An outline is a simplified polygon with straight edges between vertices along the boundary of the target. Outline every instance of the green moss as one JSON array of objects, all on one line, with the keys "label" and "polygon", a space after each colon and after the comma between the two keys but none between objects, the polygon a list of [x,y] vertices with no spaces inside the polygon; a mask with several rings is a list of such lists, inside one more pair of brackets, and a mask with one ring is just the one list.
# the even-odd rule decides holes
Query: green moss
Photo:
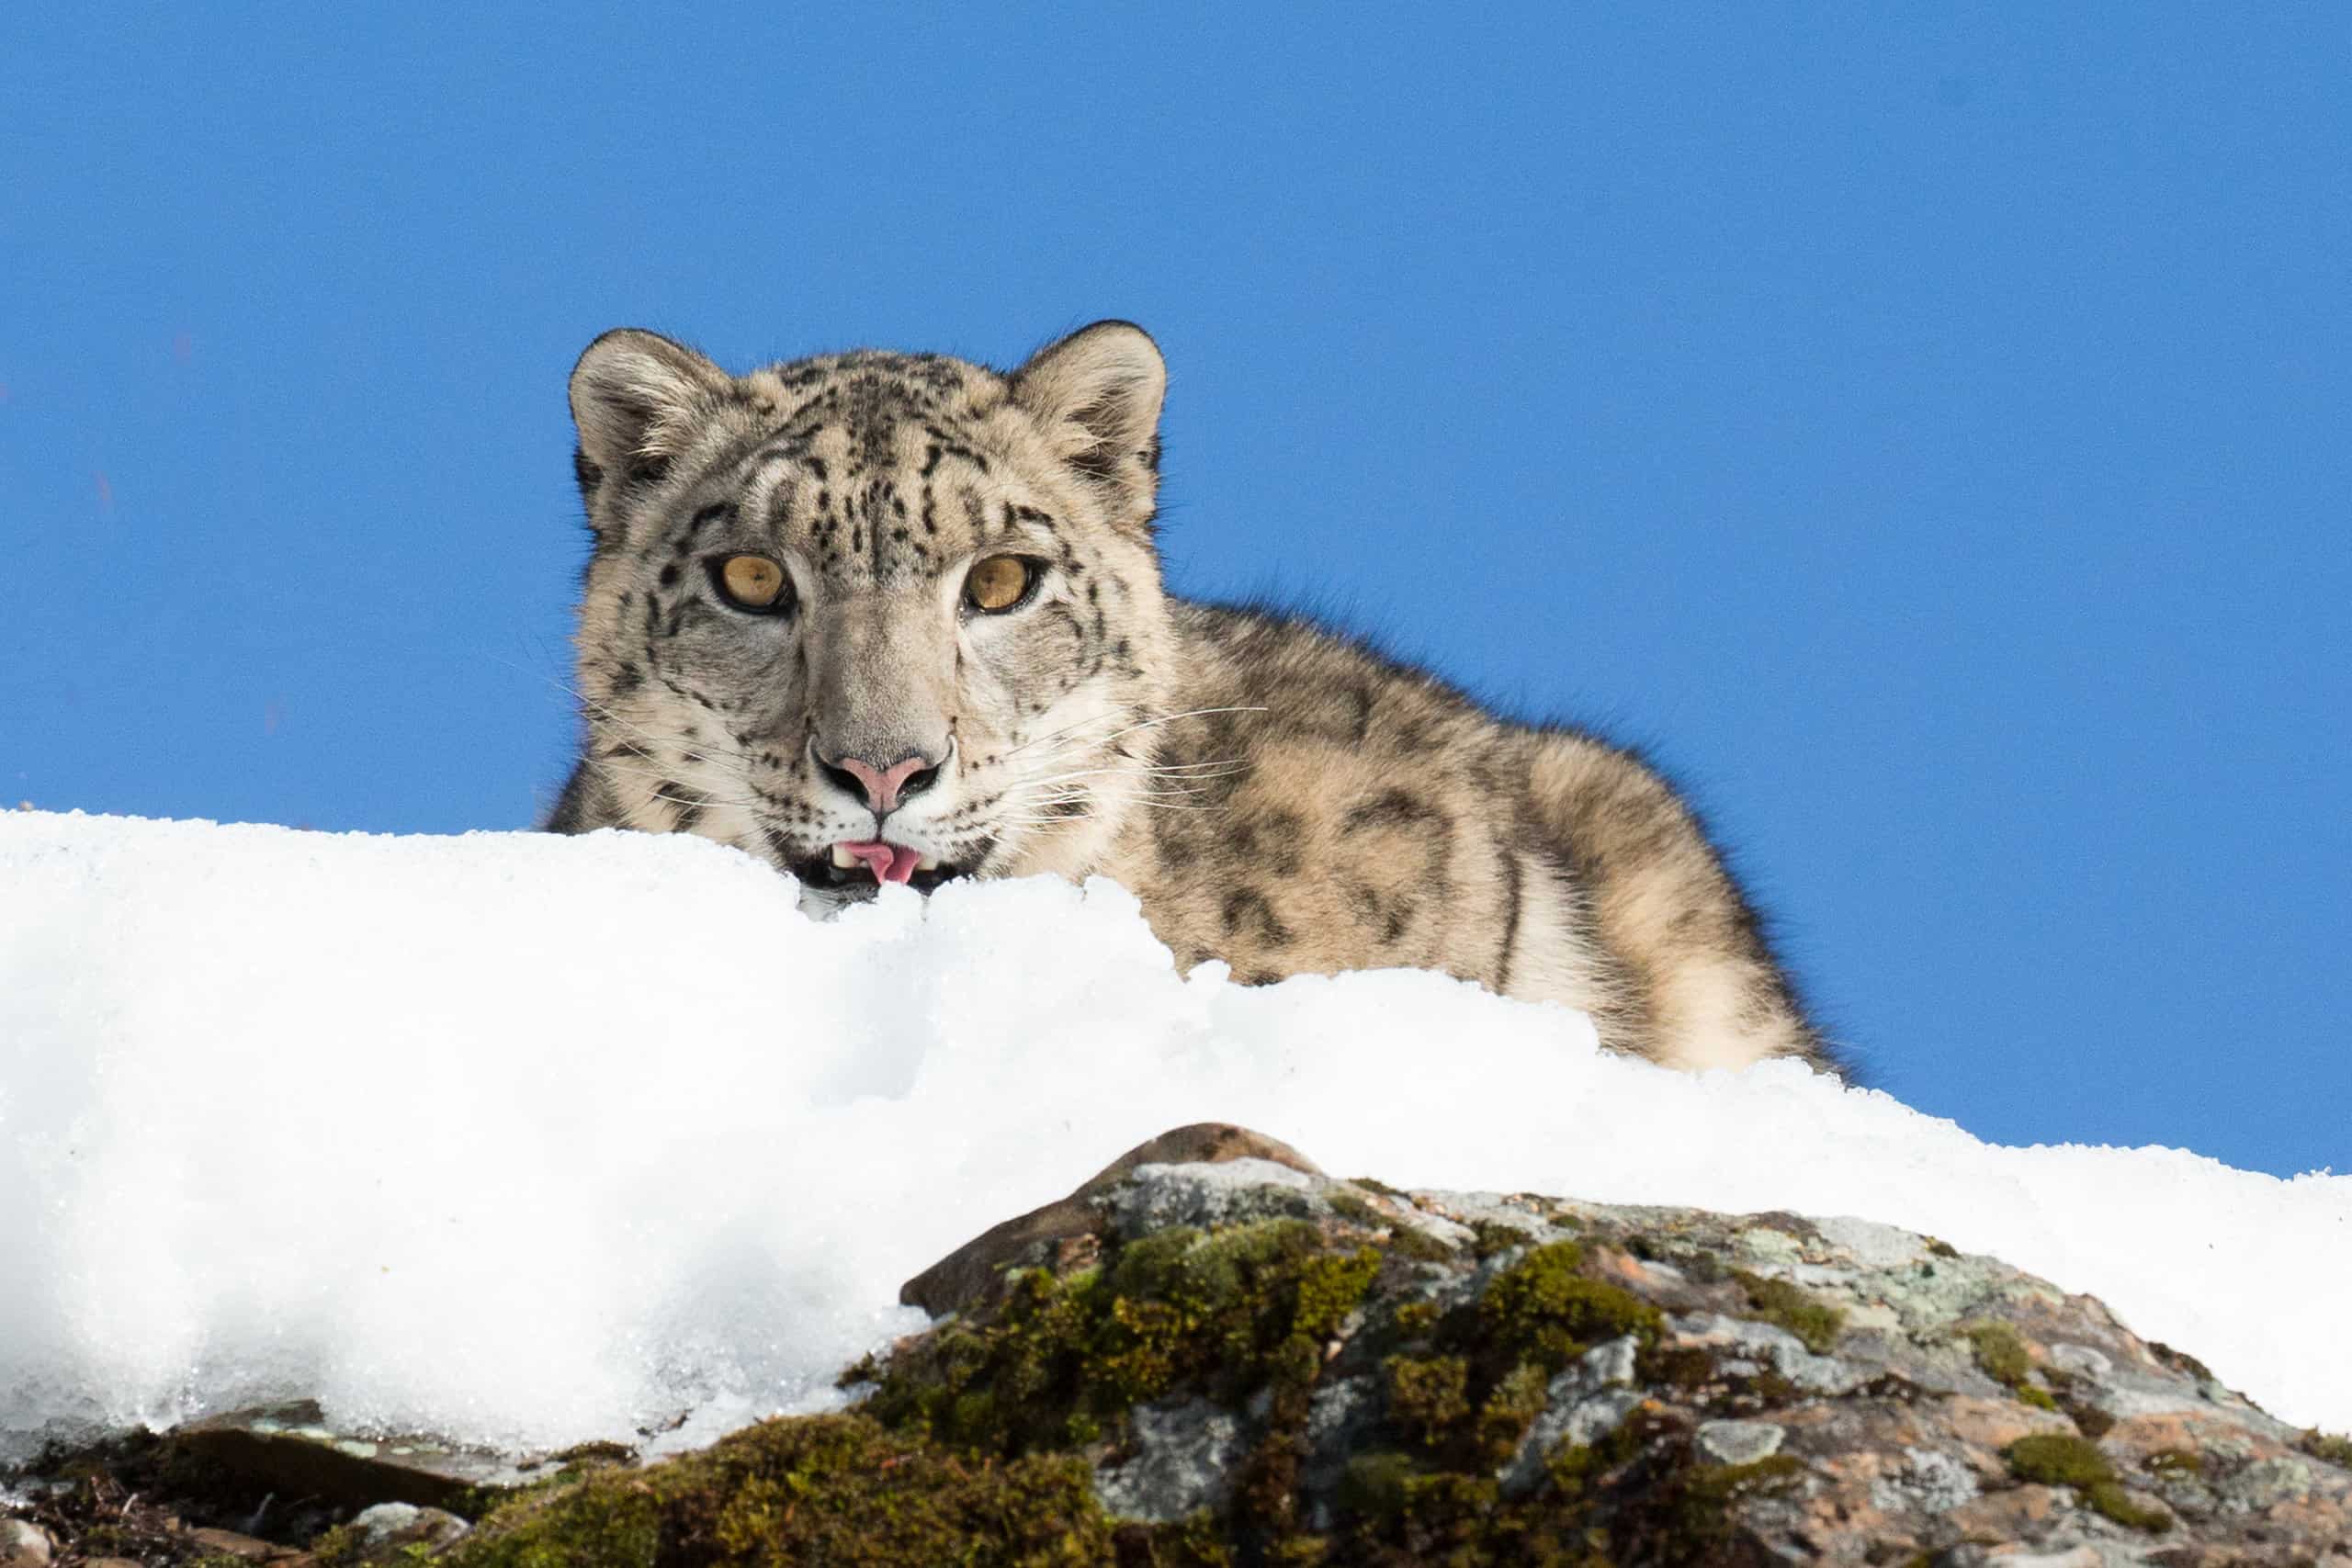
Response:
[{"label": "green moss", "polygon": [[1436,1303],[1427,1301],[1410,1301],[1398,1305],[1392,1314],[1392,1322],[1399,1335],[1410,1337],[1427,1335],[1436,1325],[1442,1314]]},{"label": "green moss", "polygon": [[2107,1457],[2092,1443],[2074,1435],[2043,1434],[2020,1438],[2001,1450],[2013,1476],[2027,1482],[2074,1488],[2096,1512],[2120,1524],[2157,1534],[2170,1529],[2171,1517],[2160,1510],[2145,1507],[2132,1501],[2124,1491]]},{"label": "green moss", "polygon": [[1962,1256],[1956,1247],[1934,1236],[1924,1237],[1926,1250],[1933,1257],[1945,1259],[1954,1259]]},{"label": "green moss", "polygon": [[1288,1334],[1322,1341],[1331,1337],[1362,1302],[1380,1266],[1380,1255],[1369,1247],[1348,1253],[1329,1253],[1297,1263],[1285,1302],[1278,1290],[1267,1304],[1289,1307]]},{"label": "green moss", "polygon": [[1374,1451],[1354,1456],[1348,1461],[1336,1490],[1335,1505],[1342,1513],[1375,1519],[1391,1517],[1406,1510],[1411,1483],[1421,1472],[1410,1457],[1396,1451]]},{"label": "green moss", "polygon": [[1442,1461],[1453,1467],[1489,1472],[1507,1460],[1546,1404],[1547,1373],[1532,1362],[1521,1362],[1498,1378],[1475,1372],[1470,1360],[1461,1355],[1398,1356],[1388,1357],[1382,1366],[1388,1419],[1395,1430],[1427,1454],[1443,1450]]},{"label": "green moss", "polygon": [[[1657,1311],[1619,1287],[1584,1275],[1585,1251],[1571,1239],[1528,1249],[1495,1275],[1478,1301],[1447,1310],[1430,1302],[1410,1302],[1395,1310],[1372,1343],[1387,1352],[1380,1362],[1388,1440],[1415,1455],[1431,1474],[1489,1475],[1510,1456],[1543,1409],[1549,1380],[1594,1344],[1630,1334],[1655,1344],[1662,1319]],[[1436,1494],[1424,1487],[1416,1493],[1425,1514]]]},{"label": "green moss", "polygon": [[1745,1539],[1736,1517],[1736,1506],[1749,1497],[1784,1493],[1802,1483],[1807,1467],[1794,1455],[1777,1454],[1747,1465],[1725,1466],[1702,1463],[1686,1432],[1669,1420],[1644,1426],[1638,1413],[1595,1453],[1561,1456],[1553,1468],[1555,1480],[1581,1494],[1589,1508],[1600,1504],[1611,1549],[1645,1564],[1711,1564],[1765,1561],[1751,1540]]},{"label": "green moss", "polygon": [[[657,1560],[662,1531],[663,1498],[650,1487],[629,1487],[602,1477],[559,1490],[492,1515],[459,1543],[449,1561],[465,1568],[650,1568]],[[674,1486],[680,1478],[663,1477]]]},{"label": "green moss", "polygon": [[2147,1348],[2155,1359],[2176,1371],[2186,1374],[2201,1382],[2217,1382],[2210,1369],[2198,1359],[2159,1341],[2150,1341]]},{"label": "green moss", "polygon": [[1471,1223],[1473,1256],[1482,1259],[1528,1246],[1532,1238],[1527,1232],[1517,1226],[1498,1222],[1481,1220]]},{"label": "green moss", "polygon": [[2093,1488],[2083,1495],[2094,1508],[2107,1517],[2127,1528],[2159,1534],[2168,1531],[2172,1525],[2171,1516],[2160,1508],[2149,1507],[2134,1502],[2118,1483]]},{"label": "green moss", "polygon": [[2161,1451],[2152,1455],[2144,1461],[2144,1468],[2162,1477],[2185,1479],[2202,1475],[2205,1467],[2203,1456],[2195,1450],[2175,1449]]},{"label": "green moss", "polygon": [[1472,1411],[1468,1393],[1469,1371],[1467,1360],[1455,1355],[1418,1359],[1394,1355],[1384,1363],[1390,1418],[1425,1447],[1438,1447]]},{"label": "green moss", "polygon": [[1130,1526],[1119,1531],[1114,1542],[1120,1568],[1234,1568],[1238,1559],[1220,1522],[1210,1513],[1203,1510],[1176,1524],[1146,1530]]},{"label": "green moss", "polygon": [[1000,1309],[983,1321],[950,1326],[887,1367],[860,1369],[878,1386],[865,1409],[887,1427],[920,1432],[961,1448],[1001,1454],[1087,1444],[1132,1406],[1190,1387],[1231,1404],[1266,1384],[1304,1385],[1319,1367],[1322,1348],[1360,1303],[1381,1265],[1379,1249],[1331,1250],[1310,1224],[1284,1219],[1209,1233],[1180,1228],[1148,1236],[1122,1248],[1102,1270],[1076,1272],[1064,1280],[1035,1270],[1014,1279]]},{"label": "green moss", "polygon": [[1790,1454],[1775,1454],[1751,1463],[1731,1466],[1706,1466],[1688,1472],[1670,1497],[1669,1509],[1675,1529],[1687,1542],[1720,1540],[1729,1534],[1731,1506],[1747,1496],[1787,1491],[1805,1472],[1802,1461]]},{"label": "green moss", "polygon": [[2346,1469],[2352,1469],[2352,1438],[2324,1433],[2315,1428],[2304,1432],[2298,1444],[2303,1453]]},{"label": "green moss", "polygon": [[323,1531],[307,1548],[308,1554],[322,1568],[341,1568],[357,1559],[365,1533],[351,1525],[341,1525]]},{"label": "green moss", "polygon": [[1346,1532],[1332,1552],[1340,1562],[1440,1562],[1475,1568],[1518,1559],[1497,1554],[1498,1542],[1524,1534],[1524,1521],[1519,1511],[1501,1508],[1498,1484],[1492,1477],[1424,1467],[1402,1453],[1379,1451],[1356,1457],[1344,1472],[1334,1501]]},{"label": "green moss", "polygon": [[1495,1277],[1477,1304],[1478,1317],[1491,1352],[1507,1365],[1532,1360],[1552,1374],[1563,1370],[1590,1346],[1632,1333],[1653,1341],[1663,1324],[1658,1311],[1619,1287],[1582,1275],[1583,1248],[1571,1239],[1538,1247]]},{"label": "green moss", "polygon": [[707,1452],[639,1472],[603,1471],[561,1492],[496,1513],[443,1559],[456,1568],[643,1568],[673,1558],[714,1565],[814,1562],[865,1568],[949,1562],[968,1565],[1109,1565],[1113,1560],[1113,1529],[1094,1500],[1087,1465],[1073,1457],[1041,1456],[1003,1462],[967,1460],[926,1443],[886,1433],[862,1416],[812,1417],[766,1423],[734,1436]]},{"label": "green moss", "polygon": [[2116,1479],[2110,1464],[2097,1446],[2076,1437],[2044,1433],[2018,1439],[2001,1451],[2013,1474],[2022,1481],[2082,1489]]},{"label": "green moss", "polygon": [[1398,1257],[1416,1261],[1439,1262],[1451,1260],[1454,1251],[1443,1242],[1409,1224],[1400,1224],[1392,1227],[1385,1245],[1388,1251]]},{"label": "green moss", "polygon": [[1745,1270],[1734,1270],[1732,1276],[1746,1292],[1751,1306],[1763,1319],[1787,1330],[1817,1355],[1828,1352],[1842,1331],[1845,1313],[1839,1308],[1819,1302],[1798,1286],[1787,1280],[1758,1276]]},{"label": "green moss", "polygon": [[1673,1262],[1692,1283],[1711,1286],[1724,1278],[1726,1271],[1719,1258],[1712,1251],[1700,1250],[1678,1256]]},{"label": "green moss", "polygon": [[1692,1345],[1660,1344],[1645,1347],[1637,1357],[1636,1379],[1645,1385],[1671,1389],[1686,1396],[1695,1396],[1702,1391],[1724,1380],[1713,1349]]},{"label": "green moss", "polygon": [[1478,1407],[1470,1438],[1488,1467],[1499,1466],[1515,1452],[1522,1438],[1546,1407],[1548,1379],[1542,1369],[1532,1362],[1522,1362],[1498,1381]]},{"label": "green moss", "polygon": [[2014,1388],[2025,1382],[2032,1371],[2032,1361],[2022,1337],[2007,1323],[1989,1321],[1964,1325],[1962,1330],[1972,1345],[1976,1366],[1996,1381]]},{"label": "green moss", "polygon": [[2034,1367],[2027,1344],[2011,1325],[1995,1319],[1962,1325],[1962,1332],[1969,1339],[1976,1366],[1989,1377],[2009,1389],[2019,1401],[2038,1409],[2057,1413],[2062,1404],[2052,1393],[2031,1382]]}]

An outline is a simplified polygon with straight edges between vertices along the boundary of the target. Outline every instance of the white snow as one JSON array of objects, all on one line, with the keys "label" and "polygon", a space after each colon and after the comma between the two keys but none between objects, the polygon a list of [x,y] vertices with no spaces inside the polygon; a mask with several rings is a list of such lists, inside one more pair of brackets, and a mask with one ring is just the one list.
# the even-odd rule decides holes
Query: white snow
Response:
[{"label": "white snow", "polygon": [[1184,1122],[1230,1120],[1288,1140],[1330,1170],[1408,1184],[1866,1217],[1930,1233],[2105,1298],[2136,1331],[2186,1349],[2288,1421],[2352,1428],[2352,1358],[2335,1354],[2352,1287],[2352,1177],[2269,1178],[2174,1150],[1987,1146],[1953,1125],[1783,1065],[1691,1078],[1598,1053],[1583,1017],[1401,970],[1242,989],[1212,966],[1182,980],[1121,888],[1035,881],[900,892],[823,924],[797,911],[792,884],[729,851],[689,838],[336,837],[272,828],[0,813],[0,1451],[53,1423],[172,1419],[273,1398],[315,1394],[345,1427],[427,1430],[514,1450],[620,1436],[692,1408],[702,1434],[768,1410],[820,1404],[842,1364],[922,1319],[894,1303],[899,1282],[989,1224],[1063,1193],[1128,1146]]}]

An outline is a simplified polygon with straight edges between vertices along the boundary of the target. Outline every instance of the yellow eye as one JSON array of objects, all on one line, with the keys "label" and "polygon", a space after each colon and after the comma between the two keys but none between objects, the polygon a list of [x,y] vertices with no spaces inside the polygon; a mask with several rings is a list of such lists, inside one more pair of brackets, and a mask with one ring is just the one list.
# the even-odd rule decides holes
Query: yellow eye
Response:
[{"label": "yellow eye", "polygon": [[980,612],[992,613],[1007,610],[1021,601],[1031,585],[1033,572],[1029,562],[1011,554],[986,558],[975,565],[967,578],[964,592],[967,602]]},{"label": "yellow eye", "polygon": [[733,555],[718,563],[717,578],[723,595],[741,608],[755,611],[778,611],[786,607],[788,597],[788,579],[780,565],[770,558],[753,555]]}]

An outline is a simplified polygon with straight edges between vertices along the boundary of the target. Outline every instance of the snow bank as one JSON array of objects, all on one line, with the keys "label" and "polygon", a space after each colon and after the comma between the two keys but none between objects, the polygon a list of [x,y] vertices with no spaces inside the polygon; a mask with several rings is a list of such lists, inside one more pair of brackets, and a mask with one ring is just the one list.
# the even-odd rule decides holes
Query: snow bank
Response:
[{"label": "snow bank", "polygon": [[429,1430],[514,1449],[618,1436],[694,1407],[698,1430],[822,1399],[841,1365],[920,1318],[894,1305],[898,1283],[987,1225],[1060,1194],[1129,1145],[1182,1122],[1227,1119],[1294,1142],[1331,1170],[1413,1184],[1873,1218],[1928,1232],[2103,1297],[2140,1333],[2184,1347],[2287,1420],[2352,1428],[2352,1359],[2335,1353],[2352,1277],[2352,1177],[2270,1179],[2177,1151],[1986,1146],[1951,1124],[1782,1066],[1692,1079],[1599,1054],[1579,1014],[1505,1001],[1434,975],[1390,971],[1244,990],[1209,969],[1182,980],[1121,888],[1038,881],[899,893],[823,925],[797,913],[792,885],[731,852],[690,838],[374,838],[36,814],[0,814],[0,1449],[51,1423],[170,1419],[275,1397],[315,1393],[344,1425]]}]

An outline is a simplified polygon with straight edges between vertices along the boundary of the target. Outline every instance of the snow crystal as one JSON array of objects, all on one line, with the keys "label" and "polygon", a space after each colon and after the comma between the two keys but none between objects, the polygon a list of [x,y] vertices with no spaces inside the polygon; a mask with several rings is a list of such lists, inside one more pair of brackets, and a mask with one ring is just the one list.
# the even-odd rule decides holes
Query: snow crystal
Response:
[{"label": "snow crystal", "polygon": [[1331,1171],[1417,1185],[1862,1217],[1930,1233],[2105,1298],[2139,1333],[2180,1346],[2288,1421],[2352,1427],[2352,1359],[2332,1354],[2352,1283],[2352,1177],[2268,1178],[2175,1150],[1987,1146],[1950,1123],[1781,1064],[1690,1077],[1599,1053],[1580,1014],[1503,1000],[1437,975],[1393,970],[1243,989],[1213,964],[1181,978],[1122,888],[1042,880],[898,891],[822,924],[797,911],[793,884],[730,851],[687,837],[390,838],[12,812],[0,816],[0,1450],[79,1422],[168,1421],[277,1398],[314,1395],[341,1429],[421,1430],[514,1450],[621,1437],[692,1414],[696,1434],[772,1410],[821,1405],[843,1364],[922,1320],[894,1303],[899,1282],[994,1223],[1058,1196],[1133,1145],[1182,1122],[1229,1120],[1292,1143]]}]

